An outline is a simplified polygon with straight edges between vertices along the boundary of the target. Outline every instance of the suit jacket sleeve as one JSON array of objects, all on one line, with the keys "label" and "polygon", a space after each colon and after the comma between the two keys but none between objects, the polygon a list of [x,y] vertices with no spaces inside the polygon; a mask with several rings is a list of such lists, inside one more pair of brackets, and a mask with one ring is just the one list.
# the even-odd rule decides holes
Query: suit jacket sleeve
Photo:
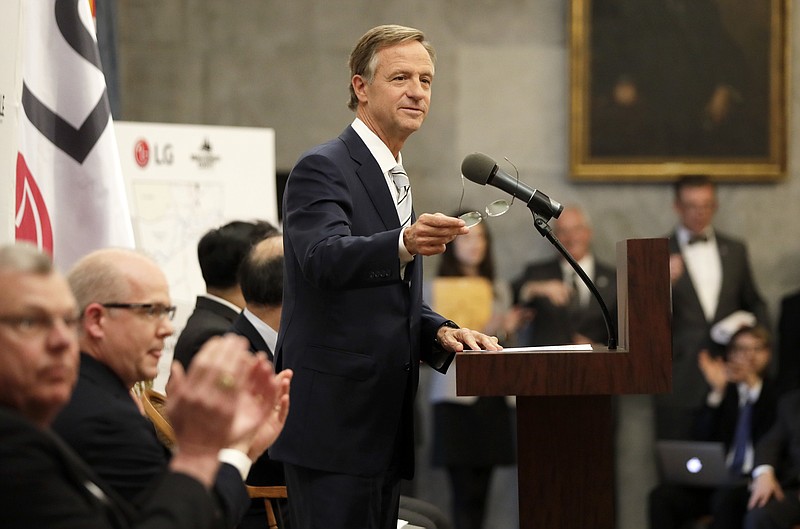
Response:
[{"label": "suit jacket sleeve", "polygon": [[212,518],[211,497],[202,484],[186,475],[167,473],[155,484],[149,499],[137,512],[103,484],[83,462],[66,445],[15,414],[0,410],[0,527],[7,529],[23,529],[44,527],[51,529],[207,529]]}]

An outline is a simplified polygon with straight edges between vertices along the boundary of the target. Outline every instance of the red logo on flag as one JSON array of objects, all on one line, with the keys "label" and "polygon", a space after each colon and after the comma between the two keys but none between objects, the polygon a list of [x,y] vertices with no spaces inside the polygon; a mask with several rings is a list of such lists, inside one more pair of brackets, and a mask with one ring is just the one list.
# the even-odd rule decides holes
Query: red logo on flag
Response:
[{"label": "red logo on flag", "polygon": [[150,149],[148,144],[146,140],[141,139],[136,142],[134,149],[134,155],[136,162],[140,167],[144,168],[148,164],[150,157]]},{"label": "red logo on flag", "polygon": [[18,154],[16,173],[16,208],[15,221],[16,231],[15,236],[16,240],[22,240],[31,242],[51,255],[53,254],[53,234],[49,216],[46,205],[34,178],[29,169],[22,155]]}]

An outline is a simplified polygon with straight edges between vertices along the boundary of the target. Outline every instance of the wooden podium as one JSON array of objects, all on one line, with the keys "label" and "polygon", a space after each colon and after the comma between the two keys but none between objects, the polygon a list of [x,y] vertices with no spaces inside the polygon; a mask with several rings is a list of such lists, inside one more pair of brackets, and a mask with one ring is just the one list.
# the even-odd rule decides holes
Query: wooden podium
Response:
[{"label": "wooden podium", "polygon": [[615,525],[613,432],[611,396],[618,394],[662,393],[671,391],[671,313],[667,239],[638,239],[619,242],[617,246],[618,324],[618,348],[594,347],[591,352],[549,350],[532,352],[462,353],[457,354],[457,394],[484,396],[517,395],[517,437],[520,529],[613,529]]}]

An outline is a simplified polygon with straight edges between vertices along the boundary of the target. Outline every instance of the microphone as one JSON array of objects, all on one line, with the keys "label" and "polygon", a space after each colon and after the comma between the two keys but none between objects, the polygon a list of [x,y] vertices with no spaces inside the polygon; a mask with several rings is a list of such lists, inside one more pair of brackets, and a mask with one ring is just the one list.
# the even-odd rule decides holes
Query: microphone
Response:
[{"label": "microphone", "polygon": [[463,160],[461,168],[462,175],[468,179],[478,184],[483,185],[489,184],[500,189],[525,202],[534,213],[544,217],[545,221],[559,217],[563,209],[561,204],[551,199],[545,194],[528,186],[517,178],[508,174],[501,169],[494,160],[485,154],[476,152],[468,155]]}]

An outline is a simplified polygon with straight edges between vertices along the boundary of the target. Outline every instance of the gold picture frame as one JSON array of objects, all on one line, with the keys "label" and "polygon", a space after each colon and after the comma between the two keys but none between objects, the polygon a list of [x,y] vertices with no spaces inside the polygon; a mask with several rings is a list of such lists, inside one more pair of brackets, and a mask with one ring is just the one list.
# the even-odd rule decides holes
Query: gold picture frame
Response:
[{"label": "gold picture frame", "polygon": [[570,23],[570,177],[576,181],[636,182],[671,181],[684,174],[705,174],[719,181],[766,182],[784,178],[786,170],[786,100],[788,76],[788,25],[790,0],[571,0]]}]

